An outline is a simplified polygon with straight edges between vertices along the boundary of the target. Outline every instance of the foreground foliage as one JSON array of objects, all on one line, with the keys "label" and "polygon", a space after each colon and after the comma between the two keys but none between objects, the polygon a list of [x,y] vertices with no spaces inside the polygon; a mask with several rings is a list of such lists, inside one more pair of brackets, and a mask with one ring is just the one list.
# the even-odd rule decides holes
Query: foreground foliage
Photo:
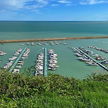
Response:
[{"label": "foreground foliage", "polygon": [[108,108],[108,75],[94,75],[89,78],[85,80],[77,80],[73,78],[66,78],[62,76],[56,75],[50,75],[47,77],[38,76],[38,77],[29,76],[29,77],[22,75],[16,74],[12,74],[8,72],[2,71],[0,71],[0,108]]}]

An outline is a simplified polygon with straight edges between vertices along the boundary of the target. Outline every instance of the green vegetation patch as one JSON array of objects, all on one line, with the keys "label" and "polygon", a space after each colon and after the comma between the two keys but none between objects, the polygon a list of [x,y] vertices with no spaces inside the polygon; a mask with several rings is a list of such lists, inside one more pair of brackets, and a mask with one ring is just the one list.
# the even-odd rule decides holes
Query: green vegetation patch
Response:
[{"label": "green vegetation patch", "polygon": [[8,72],[1,70],[0,73],[0,108],[108,108],[108,84],[107,79],[108,81],[108,75],[94,75],[84,80],[77,80],[73,78],[67,78],[62,76],[56,75],[49,75],[48,77],[36,76],[28,76],[28,77],[21,74],[12,74]]}]

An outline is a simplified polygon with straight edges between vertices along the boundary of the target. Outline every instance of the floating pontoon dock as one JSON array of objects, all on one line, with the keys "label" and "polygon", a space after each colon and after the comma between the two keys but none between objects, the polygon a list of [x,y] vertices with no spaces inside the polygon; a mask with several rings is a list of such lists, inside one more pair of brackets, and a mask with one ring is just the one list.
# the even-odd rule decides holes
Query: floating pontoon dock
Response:
[{"label": "floating pontoon dock", "polygon": [[107,71],[108,71],[108,68],[94,59],[94,58],[91,57],[82,50],[78,48],[74,48],[78,51],[79,51],[87,57],[89,58],[102,68]]},{"label": "floating pontoon dock", "polygon": [[24,48],[21,53],[12,66],[9,70],[9,72],[12,72],[15,67],[22,56],[26,50],[28,48]]},{"label": "floating pontoon dock", "polygon": [[48,69],[47,65],[47,61],[48,63],[47,58],[47,48],[44,48],[44,62],[42,63],[44,63],[43,67],[44,65],[43,70],[43,75],[45,76],[49,75],[47,73],[47,67]]}]

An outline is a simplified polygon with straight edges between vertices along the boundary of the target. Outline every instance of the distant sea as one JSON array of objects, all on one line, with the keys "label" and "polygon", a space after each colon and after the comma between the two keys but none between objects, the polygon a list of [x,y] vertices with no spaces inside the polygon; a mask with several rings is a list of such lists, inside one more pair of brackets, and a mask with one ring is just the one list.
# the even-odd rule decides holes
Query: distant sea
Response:
[{"label": "distant sea", "polygon": [[[93,22],[95,21],[89,22],[84,21],[82,22],[78,21],[72,22],[74,21],[49,21],[51,22],[45,21],[38,21],[40,22],[34,21],[1,21],[0,24],[0,40],[23,39],[41,38],[54,37],[71,37],[90,36],[108,36],[108,22]],[[0,60],[2,60],[2,64],[1,62],[0,66],[1,67],[8,62],[8,58],[11,57],[12,57],[13,53],[19,48],[23,48],[27,47],[31,49],[31,51],[30,55],[26,61],[25,59],[25,63],[23,67],[23,70],[28,67],[35,65],[36,55],[43,50],[40,50],[44,47],[48,48],[49,49],[54,49],[55,51],[58,55],[58,63],[59,67],[54,73],[69,77],[74,77],[80,79],[86,78],[87,76],[92,74],[95,73],[107,73],[103,69],[97,66],[88,66],[84,63],[77,60],[77,57],[75,57],[73,51],[68,47],[83,47],[87,49],[88,49],[88,46],[93,45],[106,49],[108,49],[108,39],[92,39],[90,40],[76,40],[64,41],[60,43],[62,44],[51,46],[52,45],[48,45],[38,46],[36,42],[35,45],[35,46],[28,45],[28,47],[24,42],[24,45],[21,45],[21,43],[1,44],[0,46],[0,50],[7,52],[7,55],[2,57],[0,57]],[[92,50],[95,52],[107,58],[108,58],[108,55],[100,52],[98,51]],[[63,43],[65,42],[69,44],[68,45],[64,45]]]},{"label": "distant sea", "polygon": [[45,21],[38,21],[40,22],[34,21],[21,21],[23,22],[17,21],[2,21],[4,22],[0,22],[0,38],[1,40],[8,39],[18,39],[37,38],[56,37],[71,37],[86,36],[103,35],[108,35],[108,22],[86,22],[74,21],[76,22],[70,21],[49,21],[51,22]]}]

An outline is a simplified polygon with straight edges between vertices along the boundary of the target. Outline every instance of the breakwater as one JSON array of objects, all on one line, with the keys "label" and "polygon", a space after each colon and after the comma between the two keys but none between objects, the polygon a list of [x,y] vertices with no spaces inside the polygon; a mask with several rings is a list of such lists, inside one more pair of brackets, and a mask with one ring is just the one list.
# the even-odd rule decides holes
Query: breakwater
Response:
[{"label": "breakwater", "polygon": [[91,36],[87,37],[70,37],[56,38],[40,38],[32,39],[28,39],[14,40],[0,40],[0,43],[11,43],[24,42],[31,42],[44,41],[51,41],[64,40],[73,40],[86,39],[101,39],[108,38],[108,36]]}]

